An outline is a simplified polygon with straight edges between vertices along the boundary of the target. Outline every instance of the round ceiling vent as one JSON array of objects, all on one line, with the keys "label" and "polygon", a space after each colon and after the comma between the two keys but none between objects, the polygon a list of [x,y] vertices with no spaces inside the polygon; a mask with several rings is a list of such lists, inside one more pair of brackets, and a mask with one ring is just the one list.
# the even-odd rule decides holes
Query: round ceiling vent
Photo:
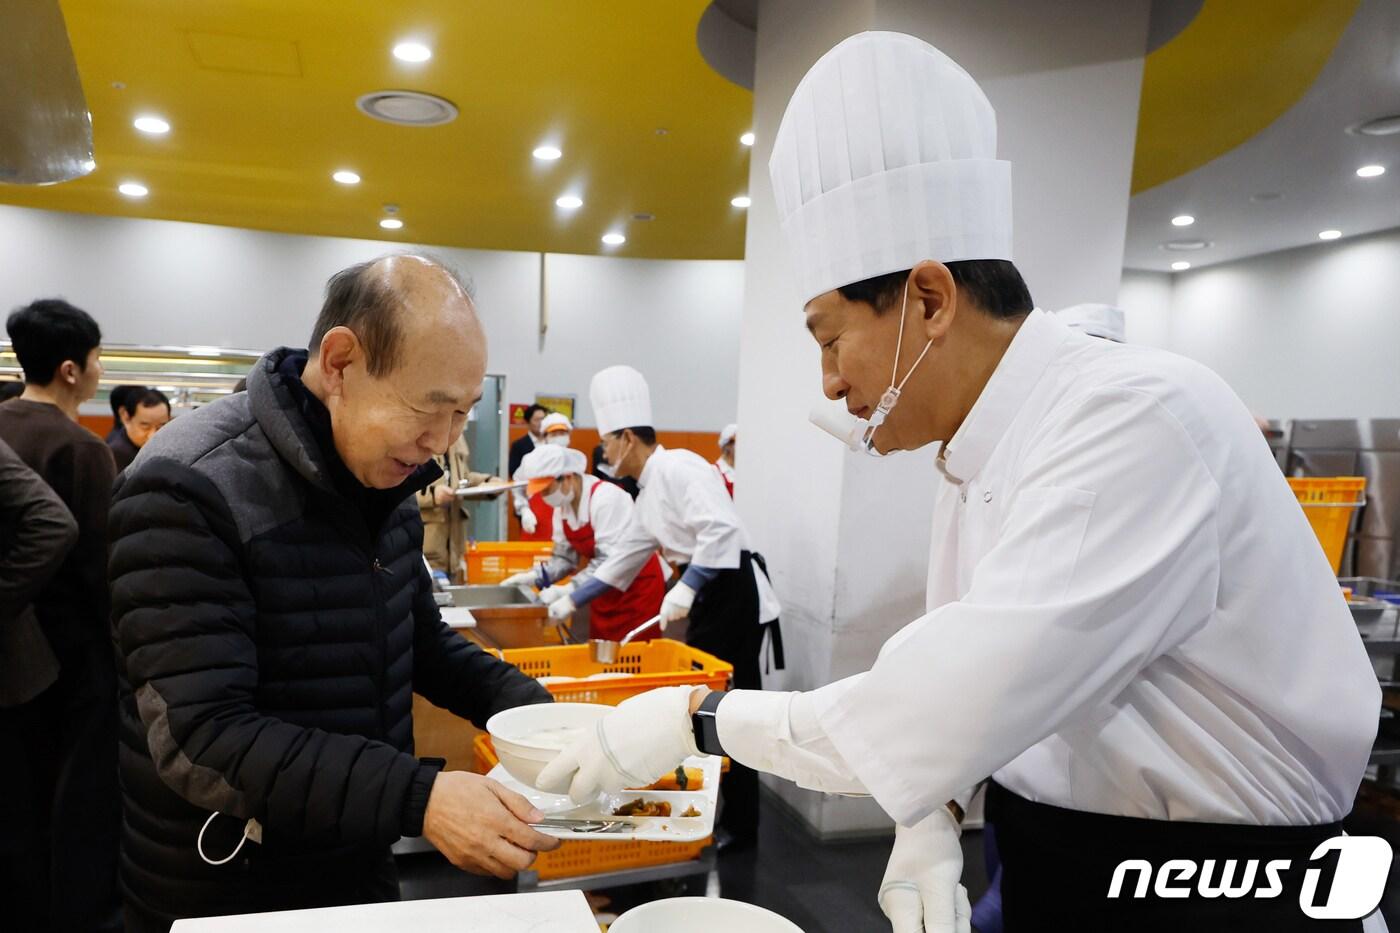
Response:
[{"label": "round ceiling vent", "polygon": [[418,92],[399,90],[385,90],[366,94],[357,99],[356,106],[360,111],[373,118],[393,124],[411,126],[434,126],[449,123],[457,117],[458,111],[455,105],[443,98]]},{"label": "round ceiling vent", "polygon": [[1374,136],[1387,136],[1400,134],[1400,114],[1394,114],[1368,120],[1348,128],[1348,132],[1359,135]]},{"label": "round ceiling vent", "polygon": [[1161,248],[1168,251],[1182,252],[1183,251],[1196,251],[1206,249],[1213,245],[1210,241],[1198,239],[1181,239],[1162,243]]}]

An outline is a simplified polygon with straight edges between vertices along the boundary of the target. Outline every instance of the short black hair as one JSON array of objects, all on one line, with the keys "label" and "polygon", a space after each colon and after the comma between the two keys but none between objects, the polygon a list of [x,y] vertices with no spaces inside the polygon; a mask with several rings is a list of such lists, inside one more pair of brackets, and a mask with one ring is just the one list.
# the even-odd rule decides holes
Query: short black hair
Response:
[{"label": "short black hair", "polygon": [[165,405],[168,413],[172,412],[171,404],[167,396],[158,389],[147,387],[135,387],[139,390],[127,394],[123,403],[123,407],[130,418],[134,417],[138,408]]},{"label": "short black hair", "polygon": [[657,442],[657,436],[654,428],[647,426],[634,426],[614,431],[609,435],[615,439],[620,438],[624,431],[631,431],[638,439],[648,446],[655,446]]},{"label": "short black hair", "polygon": [[[146,391],[147,387],[142,385],[133,385],[125,384],[113,387],[109,393],[109,401],[114,417],[118,417],[120,411],[126,407],[126,400],[128,396]],[[128,409],[128,414],[132,410]]]},{"label": "short black hair", "polygon": [[[375,268],[391,255],[353,265],[336,273],[328,280],[324,302],[313,329],[309,344],[310,352],[315,354],[328,330],[343,325],[353,331],[365,349],[367,371],[372,376],[380,376],[393,371],[402,360],[402,329],[399,317],[402,301]],[[466,294],[471,295],[470,286],[449,266],[434,257],[416,253],[395,254],[419,259],[442,269]]]},{"label": "short black hair", "polygon": [[16,398],[23,394],[24,388],[24,383],[15,380],[0,381],[0,403]]},{"label": "short black hair", "polygon": [[542,405],[536,404],[532,404],[525,409],[524,415],[524,419],[526,423],[530,422],[534,416],[536,412],[544,412],[546,416],[550,413],[549,409]]},{"label": "short black hair", "polygon": [[25,376],[26,383],[47,387],[54,380],[57,368],[67,361],[72,360],[80,370],[85,370],[88,355],[102,343],[101,331],[94,319],[84,311],[61,299],[40,299],[13,311],[7,321],[7,331]]},{"label": "short black hair", "polygon": [[[946,263],[947,267],[960,292],[968,296],[981,311],[998,318],[1018,318],[1030,313],[1034,306],[1027,286],[1015,264],[1007,260],[966,260]],[[892,308],[901,297],[911,270],[903,270],[874,277],[839,288],[840,295],[847,300],[868,303],[879,315]]]}]

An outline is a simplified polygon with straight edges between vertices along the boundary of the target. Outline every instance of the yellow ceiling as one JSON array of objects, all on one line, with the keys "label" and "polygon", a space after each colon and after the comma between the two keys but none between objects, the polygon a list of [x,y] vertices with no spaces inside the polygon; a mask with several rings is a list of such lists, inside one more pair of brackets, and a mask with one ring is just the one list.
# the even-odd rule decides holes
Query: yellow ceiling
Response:
[{"label": "yellow ceiling", "polygon": [[[694,32],[707,0],[612,0],[600,4],[565,0],[198,0],[61,0],[93,121],[97,170],[83,179],[45,188],[0,185],[0,201],[50,209],[183,220],[280,231],[486,248],[585,253],[603,252],[599,237],[614,227],[629,237],[618,256],[730,258],[743,256],[744,213],[729,203],[747,187],[748,151],[737,139],[749,126],[753,95],[723,79],[701,59]],[[454,122],[442,127],[398,127],[371,120],[354,108],[357,96],[379,89],[412,89],[446,97],[461,111]],[[401,63],[389,54],[394,42],[412,37],[432,46],[434,57],[420,66]],[[133,117],[148,112],[165,117],[174,129],[164,137],[148,137],[132,128]],[[386,201],[399,204],[403,230],[383,232],[377,225]],[[530,152],[545,141],[556,142],[565,155],[554,163],[537,162]],[[128,200],[115,190],[125,180],[137,180],[151,190],[143,201]],[[570,215],[555,207],[555,197],[574,191],[586,202]],[[363,176],[357,187],[338,186],[329,176],[344,167]],[[638,211],[656,215],[651,222],[630,219]]]},{"label": "yellow ceiling", "polygon": [[[279,231],[485,248],[651,257],[738,258],[744,254],[744,212],[729,203],[746,188],[749,152],[737,139],[749,126],[753,95],[720,77],[698,55],[694,30],[708,0],[514,0],[198,0],[61,0],[94,125],[97,170],[86,178],[50,187],[0,186],[0,202],[60,210],[182,220]],[[1256,134],[1297,101],[1320,72],[1360,0],[1210,0],[1181,35],[1147,57],[1133,177],[1135,194],[1198,167]],[[441,95],[459,107],[458,120],[439,128],[396,127],[369,119],[354,107],[357,96],[379,89],[410,89]],[[425,41],[435,56],[420,66],[398,62],[389,51],[402,38]],[[174,126],[165,137],[146,137],[131,126],[141,113],[159,114]],[[395,233],[378,228],[385,202],[397,204],[405,227]],[[565,155],[554,163],[537,162],[530,152],[543,141],[557,143]],[[117,194],[117,185],[129,179],[145,184],[151,193],[139,202]],[[571,214],[554,207],[556,196],[580,194],[585,206]],[[343,167],[360,173],[362,184],[345,188],[329,177]],[[600,235],[615,228],[629,237],[616,251],[601,246]],[[652,222],[631,219],[639,211],[656,215]]]},{"label": "yellow ceiling", "polygon": [[1209,162],[1257,134],[1296,103],[1317,78],[1355,12],[1360,0],[1206,0],[1201,11],[1180,35],[1146,57],[1132,183],[1133,194],[1161,184]]}]

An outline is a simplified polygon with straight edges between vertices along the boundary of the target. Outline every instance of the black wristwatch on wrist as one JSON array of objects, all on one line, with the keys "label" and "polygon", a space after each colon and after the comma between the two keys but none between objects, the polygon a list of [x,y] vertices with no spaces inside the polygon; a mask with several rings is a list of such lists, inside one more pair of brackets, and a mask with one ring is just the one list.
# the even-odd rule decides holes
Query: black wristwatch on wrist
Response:
[{"label": "black wristwatch on wrist", "polygon": [[716,715],[720,702],[728,695],[724,692],[710,692],[703,700],[691,718],[695,744],[702,754],[721,756],[725,755],[719,740]]}]

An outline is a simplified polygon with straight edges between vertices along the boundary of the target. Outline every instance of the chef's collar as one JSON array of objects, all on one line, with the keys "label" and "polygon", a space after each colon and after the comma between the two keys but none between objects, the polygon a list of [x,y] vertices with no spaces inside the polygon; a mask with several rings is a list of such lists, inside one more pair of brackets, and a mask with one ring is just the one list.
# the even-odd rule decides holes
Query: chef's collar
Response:
[{"label": "chef's collar", "polygon": [[940,450],[937,462],[939,469],[954,483],[961,484],[974,477],[985,464],[1057,352],[1058,347],[1071,331],[1039,308],[1033,310],[1022,324],[969,413],[951,440]]},{"label": "chef's collar", "polygon": [[649,474],[653,473],[653,465],[656,461],[656,455],[665,451],[664,446],[657,444],[652,454],[648,459],[637,481],[639,488],[645,487],[648,481]]}]

